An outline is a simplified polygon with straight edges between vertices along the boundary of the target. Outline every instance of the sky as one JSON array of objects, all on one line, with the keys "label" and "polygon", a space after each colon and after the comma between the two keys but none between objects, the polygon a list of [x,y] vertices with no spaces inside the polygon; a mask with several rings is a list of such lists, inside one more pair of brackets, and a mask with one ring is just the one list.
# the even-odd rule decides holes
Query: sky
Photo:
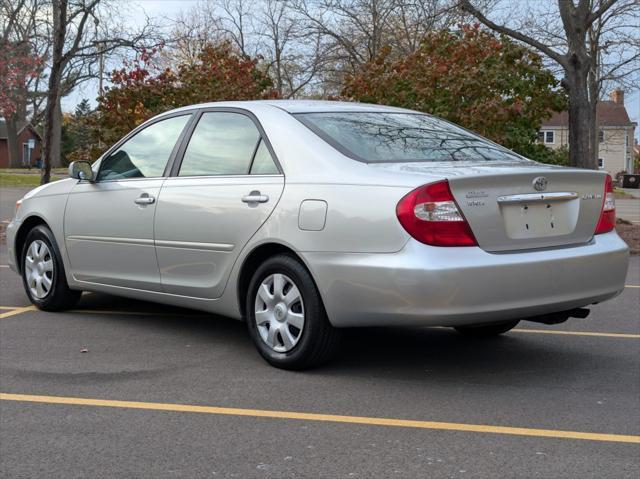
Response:
[{"label": "sky", "polygon": [[[160,23],[169,23],[178,16],[181,11],[187,11],[200,0],[135,0],[128,5],[131,13],[129,17],[134,24],[143,24],[146,15]],[[84,98],[90,99],[91,104],[95,106],[95,100],[98,90],[97,80],[84,83],[84,84],[62,100],[62,105],[63,111],[73,111],[78,103]],[[640,90],[625,91],[625,105],[631,120],[640,125]],[[640,140],[640,127],[636,126],[635,137]],[[107,65],[106,70],[114,67],[117,65]]]}]

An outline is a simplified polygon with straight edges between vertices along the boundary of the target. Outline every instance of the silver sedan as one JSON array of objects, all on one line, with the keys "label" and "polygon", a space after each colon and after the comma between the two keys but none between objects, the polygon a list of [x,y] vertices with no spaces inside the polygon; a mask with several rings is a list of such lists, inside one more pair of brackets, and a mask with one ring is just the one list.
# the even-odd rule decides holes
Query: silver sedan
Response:
[{"label": "silver sedan", "polygon": [[353,103],[297,101],[258,101],[202,104],[170,111],[147,121],[109,149],[96,163],[76,162],[70,166],[70,178],[34,189],[18,202],[16,214],[7,231],[11,267],[22,276],[28,298],[43,311],[73,308],[83,291],[97,291],[197,309],[245,320],[251,337],[261,355],[274,366],[296,370],[324,362],[337,350],[343,328],[359,326],[450,326],[467,335],[490,336],[507,332],[523,319],[550,324],[588,315],[586,306],[612,298],[623,290],[629,250],[615,232],[615,206],[611,178],[602,172],[554,167],[533,162],[449,122],[410,110]]}]

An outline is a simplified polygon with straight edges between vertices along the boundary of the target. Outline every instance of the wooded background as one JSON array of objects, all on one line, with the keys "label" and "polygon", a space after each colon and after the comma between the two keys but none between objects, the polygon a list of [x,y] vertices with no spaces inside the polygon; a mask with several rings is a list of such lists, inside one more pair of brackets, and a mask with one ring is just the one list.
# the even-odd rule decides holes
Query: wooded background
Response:
[{"label": "wooded background", "polygon": [[[173,18],[148,18],[132,21],[125,2],[117,0],[0,0],[0,115],[6,120],[11,163],[18,164],[17,128],[27,120],[41,130],[44,141],[42,183],[50,181],[50,168],[75,159],[94,159],[119,137],[155,114],[184,105],[206,101],[275,98],[337,99],[388,104],[431,113],[467,127],[535,160],[597,169],[596,103],[612,88],[637,89],[640,83],[640,2],[634,0],[213,0],[196,2]],[[564,108],[569,110],[570,150],[551,151],[535,140],[541,120]],[[96,102],[82,101],[72,113],[62,113],[61,100],[85,84],[98,81]]]}]

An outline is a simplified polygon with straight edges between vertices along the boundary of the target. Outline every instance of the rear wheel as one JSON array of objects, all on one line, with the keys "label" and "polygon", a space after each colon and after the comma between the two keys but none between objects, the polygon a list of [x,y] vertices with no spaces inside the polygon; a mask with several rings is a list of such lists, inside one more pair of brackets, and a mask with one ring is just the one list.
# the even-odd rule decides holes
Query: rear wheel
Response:
[{"label": "rear wheel", "polygon": [[67,284],[63,262],[53,234],[47,226],[39,225],[31,229],[27,235],[21,258],[21,268],[24,287],[30,301],[40,309],[47,311],[55,311],[72,308],[77,304],[82,292],[69,289]]},{"label": "rear wheel", "polygon": [[453,329],[466,336],[473,337],[494,337],[507,332],[514,328],[519,323],[519,319],[511,321],[488,325],[472,326],[458,326]]},{"label": "rear wheel", "polygon": [[250,335],[262,357],[273,366],[284,369],[297,370],[313,367],[328,361],[337,351],[341,336],[340,331],[332,327],[329,322],[321,299],[312,277],[303,265],[291,255],[279,254],[265,261],[255,272],[250,283],[246,300],[247,324]]}]

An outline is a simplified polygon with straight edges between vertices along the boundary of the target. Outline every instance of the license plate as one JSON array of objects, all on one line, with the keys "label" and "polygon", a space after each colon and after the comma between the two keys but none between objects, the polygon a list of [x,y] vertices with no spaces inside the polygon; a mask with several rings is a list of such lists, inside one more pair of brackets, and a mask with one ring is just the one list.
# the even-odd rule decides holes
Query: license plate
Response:
[{"label": "license plate", "polygon": [[506,232],[510,238],[517,239],[555,236],[569,234],[574,230],[577,220],[578,213],[575,207],[576,203],[570,201],[566,202],[544,202],[509,204],[501,205],[501,212],[503,216]]}]

